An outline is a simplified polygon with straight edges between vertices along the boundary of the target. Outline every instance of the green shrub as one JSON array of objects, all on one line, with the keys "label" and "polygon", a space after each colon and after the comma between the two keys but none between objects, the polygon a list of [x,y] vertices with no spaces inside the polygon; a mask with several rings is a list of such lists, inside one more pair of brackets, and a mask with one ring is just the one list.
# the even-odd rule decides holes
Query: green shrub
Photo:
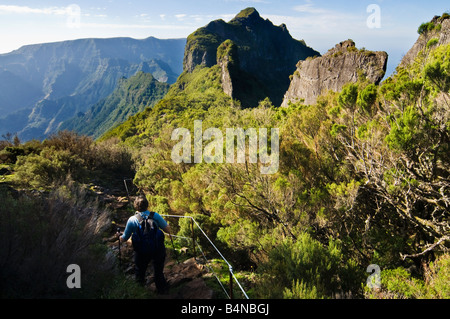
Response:
[{"label": "green shrub", "polygon": [[425,279],[426,286],[424,298],[441,299],[450,299],[450,254],[445,254],[438,258],[427,267],[426,266]]},{"label": "green shrub", "polygon": [[372,108],[376,101],[377,97],[377,86],[373,84],[369,84],[366,88],[359,92],[357,99],[357,104],[361,109],[361,110],[365,112],[370,113]]},{"label": "green shrub", "polygon": [[133,157],[130,149],[126,146],[117,138],[111,138],[97,143],[91,147],[92,155],[90,165],[88,168],[92,170],[100,170],[120,173],[125,176],[129,176],[133,175],[134,165]]},{"label": "green shrub", "polygon": [[12,164],[16,163],[18,157],[27,155],[32,154],[39,154],[43,148],[42,143],[36,140],[26,141],[23,145],[18,142],[13,144],[11,143],[0,148],[0,163],[8,164]]},{"label": "green shrub", "polygon": [[429,22],[421,24],[418,30],[419,35],[420,34],[423,34],[427,32],[429,32],[435,29],[436,27],[436,25],[432,22]]},{"label": "green shrub", "polygon": [[[111,279],[115,273],[115,262],[107,252],[106,246],[102,242],[103,233],[109,225],[109,212],[99,208],[97,203],[88,197],[88,193],[72,184],[66,184],[58,187],[47,195],[41,194],[36,195],[19,193],[11,194],[3,187],[0,191],[0,239],[2,243],[0,247],[1,282],[0,291],[0,298],[69,298],[73,297],[94,298],[100,297],[102,293],[111,283]],[[72,264],[80,265],[81,273],[81,289],[69,289],[66,284],[68,276],[67,267]]]},{"label": "green shrub", "polygon": [[396,120],[391,122],[391,129],[390,133],[386,136],[386,140],[390,148],[396,150],[407,150],[411,148],[415,147],[415,140],[419,138],[419,129],[420,119],[419,112],[413,107],[407,107],[402,114],[399,114],[399,116]]},{"label": "green shrub", "polygon": [[424,273],[423,278],[418,278],[414,277],[404,268],[389,269],[381,271],[381,285],[380,289],[371,290],[367,287],[365,292],[366,298],[375,299],[450,299],[450,254],[445,254],[429,264],[424,266]]},{"label": "green shrub", "polygon": [[430,39],[428,42],[426,48],[427,46],[427,49],[431,48],[431,47],[436,45],[437,43],[438,45],[439,39],[437,38],[433,38],[434,39]]},{"label": "green shrub", "polygon": [[[184,237],[189,238],[189,240],[185,239],[182,240],[182,244],[188,247],[192,247],[192,241],[191,239],[193,234],[197,243],[200,245],[205,252],[210,252],[216,255],[216,252],[208,240],[194,222],[193,226],[194,234],[192,231],[192,219],[188,218],[181,218],[179,222],[180,230],[177,235]],[[219,225],[215,224],[210,217],[205,215],[197,214],[193,216],[193,217],[200,227],[204,230],[206,234],[213,242],[217,243],[216,239],[216,235],[219,229]]]},{"label": "green shrub", "polygon": [[5,164],[12,164],[16,163],[18,157],[21,156],[25,155],[25,151],[21,148],[10,146],[9,146],[4,148],[4,149],[0,151],[0,163]]},{"label": "green shrub", "polygon": [[405,269],[401,268],[396,269],[383,271],[381,275],[381,282],[385,289],[393,294],[397,298],[411,298],[419,294],[421,289],[423,289],[423,285],[419,280],[412,277]]},{"label": "green shrub", "polygon": [[335,243],[331,242],[328,247],[323,246],[321,243],[315,240],[307,233],[302,233],[297,240],[290,239],[286,239],[272,250],[269,254],[269,259],[267,263],[261,266],[260,270],[263,275],[263,279],[258,288],[259,297],[268,298],[280,298],[287,297],[291,298],[300,297],[330,298],[335,294],[341,292],[356,291],[362,279],[361,273],[353,263],[349,260],[345,260],[342,251]]},{"label": "green shrub", "polygon": [[35,188],[47,188],[65,179],[69,175],[76,180],[80,180],[86,175],[86,168],[84,165],[84,161],[77,156],[66,150],[57,150],[54,148],[49,148],[42,151],[40,155],[33,154],[26,156],[22,156],[18,158],[16,168],[15,181],[22,185],[28,185]]},{"label": "green shrub", "polygon": [[381,287],[375,289],[365,288],[365,297],[368,299],[416,299],[419,295],[423,294],[424,287],[422,282],[418,279],[412,277],[410,273],[405,268],[392,269],[382,270],[380,274],[381,278]]},{"label": "green shrub", "polygon": [[356,104],[358,96],[358,86],[355,84],[350,83],[344,86],[339,96],[338,97],[338,103],[340,107],[345,108],[352,110]]},{"label": "green shrub", "polygon": [[78,133],[67,131],[59,131],[47,139],[42,143],[45,148],[53,148],[56,150],[66,151],[72,155],[76,155],[81,159],[88,165],[94,160],[92,150],[93,141],[90,137],[76,134]]},{"label": "green shrub", "polygon": [[296,281],[292,283],[292,288],[285,288],[284,292],[283,293],[283,299],[323,299],[318,296],[317,290],[316,287],[309,287],[302,281],[300,281],[300,283],[297,279]]}]

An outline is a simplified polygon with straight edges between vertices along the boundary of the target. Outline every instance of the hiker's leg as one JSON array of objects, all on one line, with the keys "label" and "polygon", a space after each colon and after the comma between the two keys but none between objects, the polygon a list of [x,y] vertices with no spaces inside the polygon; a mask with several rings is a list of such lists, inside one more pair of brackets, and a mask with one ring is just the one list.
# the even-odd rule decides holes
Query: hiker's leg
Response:
[{"label": "hiker's leg", "polygon": [[167,283],[164,274],[164,266],[166,254],[165,247],[164,249],[160,255],[155,258],[153,262],[154,267],[155,283],[157,289],[159,293],[164,293],[167,287]]},{"label": "hiker's leg", "polygon": [[144,285],[145,283],[145,276],[148,265],[150,261],[149,257],[144,254],[135,253],[135,275],[136,281],[140,284]]}]

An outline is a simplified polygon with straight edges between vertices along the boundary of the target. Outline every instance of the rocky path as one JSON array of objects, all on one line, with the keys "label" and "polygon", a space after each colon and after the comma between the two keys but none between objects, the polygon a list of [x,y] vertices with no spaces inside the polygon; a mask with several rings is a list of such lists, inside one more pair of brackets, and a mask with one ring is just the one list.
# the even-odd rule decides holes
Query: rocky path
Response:
[{"label": "rocky path", "polygon": [[[200,260],[183,254],[179,255],[179,261],[175,258],[173,249],[166,245],[167,255],[164,272],[170,289],[166,295],[157,295],[154,281],[152,265],[150,265],[147,271],[147,278],[146,287],[159,298],[164,299],[214,299],[214,291],[206,284],[205,279],[211,276],[207,268],[202,264]],[[121,243],[120,256],[119,255],[118,239],[115,233],[118,226],[123,231],[127,221],[131,214],[128,209],[129,205],[128,198],[124,196],[119,188],[110,190],[96,186],[92,186],[101,200],[107,207],[113,211],[113,222],[114,226],[111,230],[111,236],[106,240],[108,245],[120,260],[120,268],[133,279],[134,277],[133,249],[130,241],[126,243]]]}]

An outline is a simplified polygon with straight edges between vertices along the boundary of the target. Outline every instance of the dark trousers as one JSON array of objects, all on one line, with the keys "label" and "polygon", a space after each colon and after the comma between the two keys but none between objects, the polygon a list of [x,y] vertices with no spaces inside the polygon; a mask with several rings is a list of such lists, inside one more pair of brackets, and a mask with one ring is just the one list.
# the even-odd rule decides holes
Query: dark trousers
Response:
[{"label": "dark trousers", "polygon": [[135,264],[135,277],[137,282],[141,284],[145,284],[145,277],[146,271],[150,262],[153,261],[154,274],[155,282],[156,287],[159,293],[163,293],[166,289],[167,283],[163,272],[166,254],[165,247],[158,255],[154,257],[149,254],[135,252],[134,258]]}]

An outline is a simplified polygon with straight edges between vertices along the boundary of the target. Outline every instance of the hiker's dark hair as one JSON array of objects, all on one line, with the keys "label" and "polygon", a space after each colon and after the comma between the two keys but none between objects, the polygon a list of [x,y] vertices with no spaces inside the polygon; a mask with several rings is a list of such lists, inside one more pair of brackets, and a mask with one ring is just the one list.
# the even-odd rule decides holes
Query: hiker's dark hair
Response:
[{"label": "hiker's dark hair", "polygon": [[139,212],[143,212],[147,210],[149,205],[149,204],[145,196],[143,195],[137,196],[134,202],[134,205],[135,209]]}]

